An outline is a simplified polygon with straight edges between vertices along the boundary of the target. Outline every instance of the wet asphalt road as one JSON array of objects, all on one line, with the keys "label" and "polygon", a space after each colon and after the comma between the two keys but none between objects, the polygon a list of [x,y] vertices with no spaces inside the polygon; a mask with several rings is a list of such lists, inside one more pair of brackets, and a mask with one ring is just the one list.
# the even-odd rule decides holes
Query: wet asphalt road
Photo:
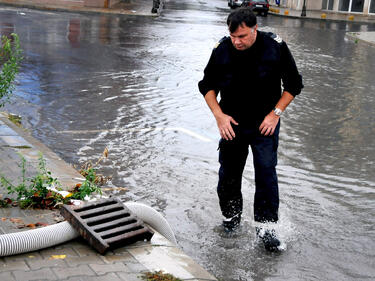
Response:
[{"label": "wet asphalt road", "polygon": [[325,22],[274,17],[259,18],[260,29],[277,33],[287,42],[304,77],[305,90],[288,108],[282,119],[278,168],[281,198],[279,230],[288,250],[279,254],[270,254],[264,251],[255,238],[252,206],[254,191],[253,172],[250,155],[244,175],[245,221],[240,231],[232,237],[225,236],[220,227],[221,218],[216,195],[217,169],[217,142],[219,137],[214,119],[196,88],[215,42],[227,34],[225,22],[229,10],[225,1],[166,1],[164,12],[159,18],[133,17],[47,12],[0,7],[0,31],[2,35],[14,32],[19,34],[25,58],[14,97],[6,110],[23,115],[25,127],[32,128],[35,137],[41,140],[68,162],[77,164],[98,159],[106,146],[110,150],[109,159],[99,166],[101,172],[113,176],[113,186],[128,187],[128,192],[112,192],[124,198],[149,204],[164,214],[170,223],[183,250],[222,281],[241,280],[370,280],[375,278],[375,217],[375,152],[374,148],[375,84],[375,49],[345,40],[346,31],[375,31],[375,25]]}]

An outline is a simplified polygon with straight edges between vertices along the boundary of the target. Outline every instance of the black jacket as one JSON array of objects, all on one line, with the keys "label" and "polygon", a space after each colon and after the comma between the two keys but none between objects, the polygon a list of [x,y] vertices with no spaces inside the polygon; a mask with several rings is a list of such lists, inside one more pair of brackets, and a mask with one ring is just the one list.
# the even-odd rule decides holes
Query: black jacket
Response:
[{"label": "black jacket", "polygon": [[214,90],[216,95],[220,93],[220,105],[224,113],[233,117],[240,125],[247,126],[259,125],[267,114],[274,108],[281,96],[282,88],[290,93],[294,96],[298,95],[303,87],[302,78],[298,71],[294,60],[285,42],[279,37],[274,34],[257,31],[257,38],[254,44],[248,49],[243,51],[239,51],[234,48],[229,37],[223,37],[213,51],[209,61],[204,71],[204,78],[198,83],[199,89],[203,96],[210,90]]}]

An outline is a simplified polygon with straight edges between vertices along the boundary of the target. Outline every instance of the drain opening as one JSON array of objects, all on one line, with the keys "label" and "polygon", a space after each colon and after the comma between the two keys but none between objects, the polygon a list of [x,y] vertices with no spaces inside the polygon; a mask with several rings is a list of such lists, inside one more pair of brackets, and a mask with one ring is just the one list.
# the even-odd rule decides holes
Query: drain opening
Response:
[{"label": "drain opening", "polygon": [[85,211],[94,209],[102,207],[107,206],[118,204],[119,203],[115,201],[111,201],[109,202],[105,202],[93,205],[86,206],[86,207],[79,208],[75,210],[74,211],[78,213]]},{"label": "drain opening", "polygon": [[140,226],[136,226],[138,227],[135,227],[129,230],[125,230],[111,233],[100,237],[103,239],[106,239],[111,238],[122,235],[123,234],[129,233],[130,235],[130,233],[144,228],[145,227]]},{"label": "drain opening", "polygon": [[88,222],[87,225],[91,227],[92,226],[94,226],[102,224],[109,222],[111,222],[118,219],[128,216],[130,216],[130,214],[128,213],[124,213],[122,214],[117,215],[110,217],[109,217],[102,219],[94,221]]},{"label": "drain opening", "polygon": [[82,219],[85,219],[98,216],[99,215],[103,215],[112,213],[117,211],[124,210],[124,208],[122,207],[115,207],[110,209],[104,210],[99,210],[95,212],[94,212],[81,216]]},{"label": "drain opening", "polygon": [[124,222],[116,224],[110,225],[105,227],[101,227],[93,230],[97,233],[98,233],[106,231],[112,229],[123,226],[130,225],[137,222],[138,221],[134,219],[132,220],[131,220]]}]

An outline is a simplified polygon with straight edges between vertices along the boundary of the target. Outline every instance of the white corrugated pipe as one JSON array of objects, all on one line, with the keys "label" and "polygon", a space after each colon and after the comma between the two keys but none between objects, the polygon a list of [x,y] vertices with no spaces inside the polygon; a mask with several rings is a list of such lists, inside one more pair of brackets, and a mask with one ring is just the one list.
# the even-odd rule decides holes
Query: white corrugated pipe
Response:
[{"label": "white corrugated pipe", "polygon": [[56,224],[37,229],[13,233],[1,235],[0,238],[0,256],[8,256],[37,250],[49,247],[66,242],[75,238],[79,236],[79,234],[67,221]]},{"label": "white corrugated pipe", "polygon": [[140,219],[144,222],[149,225],[166,238],[173,243],[177,244],[175,236],[169,224],[165,218],[161,214],[151,207],[141,203],[131,202],[124,202],[124,205]]},{"label": "white corrugated pipe", "polygon": [[[7,256],[29,252],[38,250],[60,244],[71,240],[78,237],[79,234],[67,221],[63,222],[37,229],[14,233],[0,235],[0,256]],[[174,234],[170,226],[164,217],[159,212],[148,206],[140,203],[132,202],[124,202],[124,205],[139,218],[173,243],[177,244]]]}]

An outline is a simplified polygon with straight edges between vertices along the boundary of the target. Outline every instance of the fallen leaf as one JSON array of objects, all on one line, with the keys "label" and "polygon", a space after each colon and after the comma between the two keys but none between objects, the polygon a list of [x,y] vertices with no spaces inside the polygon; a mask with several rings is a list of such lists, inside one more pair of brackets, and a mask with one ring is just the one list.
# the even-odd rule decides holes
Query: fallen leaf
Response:
[{"label": "fallen leaf", "polygon": [[27,224],[26,227],[34,229],[35,227],[36,229],[36,225],[31,223],[29,224]]},{"label": "fallen leaf", "polygon": [[114,191],[128,191],[129,189],[125,187],[112,187],[114,188],[108,187],[110,188],[103,188],[107,191],[111,191],[109,190]]},{"label": "fallen leaf", "polygon": [[19,218],[10,218],[9,220],[13,223],[23,223],[23,220]]},{"label": "fallen leaf", "polygon": [[66,257],[66,255],[53,255],[49,258],[52,259],[65,259]]},{"label": "fallen leaf", "polygon": [[49,225],[46,223],[38,222],[34,225],[39,226],[44,226],[42,227],[47,226]]},{"label": "fallen leaf", "polygon": [[50,190],[46,195],[45,198],[53,198],[53,194]]},{"label": "fallen leaf", "polygon": [[106,159],[108,156],[108,148],[106,147],[103,152],[103,155]]},{"label": "fallen leaf", "polygon": [[49,200],[44,200],[42,201],[43,205],[48,206],[52,204],[53,204],[53,200],[47,199]]},{"label": "fallen leaf", "polygon": [[73,194],[74,193],[69,193],[65,196],[62,197],[67,198],[68,198],[72,196]]}]

